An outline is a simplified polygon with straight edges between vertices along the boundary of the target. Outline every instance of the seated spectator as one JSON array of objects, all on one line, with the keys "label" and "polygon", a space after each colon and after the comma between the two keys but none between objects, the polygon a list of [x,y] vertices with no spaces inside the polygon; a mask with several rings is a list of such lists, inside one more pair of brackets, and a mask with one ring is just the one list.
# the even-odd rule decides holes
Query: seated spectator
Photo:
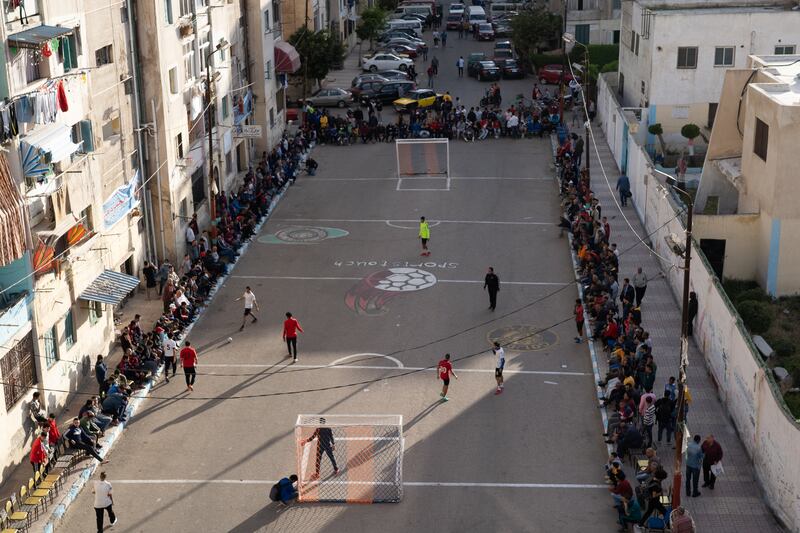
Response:
[{"label": "seated spectator", "polygon": [[621,435],[617,442],[617,454],[622,458],[626,457],[630,452],[632,450],[640,449],[643,445],[644,441],[642,436],[634,424],[627,424],[627,427],[623,430]]},{"label": "seated spectator", "polygon": [[91,437],[81,428],[80,421],[78,418],[74,418],[71,425],[64,436],[73,448],[83,450],[103,464],[108,462],[101,457],[93,446]]},{"label": "seated spectator", "polygon": [[630,531],[629,524],[638,524],[642,517],[642,512],[640,504],[636,498],[622,498],[619,506],[618,507],[618,514],[620,526],[619,531],[626,532]]},{"label": "seated spectator", "polygon": [[126,420],[125,411],[127,407],[127,397],[119,392],[110,393],[110,391],[102,403],[102,413],[112,417],[112,423],[123,422]]},{"label": "seated spectator", "polygon": [[103,436],[104,432],[94,423],[94,414],[90,411],[86,411],[80,421],[80,426],[89,437],[94,439],[96,449],[101,449],[102,447],[99,443],[99,438]]}]

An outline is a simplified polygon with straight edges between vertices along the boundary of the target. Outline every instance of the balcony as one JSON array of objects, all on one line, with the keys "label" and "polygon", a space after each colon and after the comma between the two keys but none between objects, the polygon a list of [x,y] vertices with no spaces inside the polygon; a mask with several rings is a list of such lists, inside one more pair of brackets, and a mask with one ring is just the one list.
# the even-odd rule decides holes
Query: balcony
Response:
[{"label": "balcony", "polygon": [[[41,13],[40,0],[3,0],[3,5],[7,32],[11,33],[18,30],[18,29],[32,25],[37,25],[41,23]],[[15,8],[10,6],[20,4]]]}]

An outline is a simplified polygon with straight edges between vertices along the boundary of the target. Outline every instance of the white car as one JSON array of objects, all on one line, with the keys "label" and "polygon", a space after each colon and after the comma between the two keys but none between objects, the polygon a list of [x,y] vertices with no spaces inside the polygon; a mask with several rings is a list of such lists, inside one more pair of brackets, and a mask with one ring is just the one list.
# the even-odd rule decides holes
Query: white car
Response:
[{"label": "white car", "polygon": [[452,14],[461,14],[465,11],[465,7],[464,4],[456,3],[451,3],[449,9],[449,13]]},{"label": "white car", "polygon": [[387,53],[378,53],[370,58],[364,57],[362,63],[362,70],[373,72],[388,70],[400,70],[405,71],[413,65],[413,60],[406,57],[400,57],[396,55]]}]

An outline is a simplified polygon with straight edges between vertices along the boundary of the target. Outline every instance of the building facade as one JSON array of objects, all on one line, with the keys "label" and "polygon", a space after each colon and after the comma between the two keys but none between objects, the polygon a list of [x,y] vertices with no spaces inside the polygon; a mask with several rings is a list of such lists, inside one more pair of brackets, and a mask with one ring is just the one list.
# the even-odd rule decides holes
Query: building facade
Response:
[{"label": "building facade", "polygon": [[618,44],[620,40],[620,26],[621,0],[567,0],[565,8],[566,14],[566,31],[574,35],[577,41],[583,44]]},{"label": "building facade", "polygon": [[726,76],[697,196],[695,236],[719,277],[755,280],[771,295],[775,297],[800,293],[798,265],[800,261],[800,210],[795,200],[800,191],[797,175],[796,155],[800,133],[800,55],[750,56],[744,69],[728,70]]},{"label": "building facade", "polygon": [[[106,353],[115,336],[113,308],[138,282],[128,274],[136,274],[149,244],[141,214],[139,149],[134,131],[133,108],[133,78],[129,60],[129,31],[127,11],[100,0],[53,2],[23,0],[15,9],[3,9],[0,37],[3,70],[0,76],[3,158],[0,164],[1,195],[6,221],[19,205],[20,226],[2,225],[3,242],[25,242],[22,255],[5,253],[0,266],[0,301],[2,306],[0,364],[5,405],[0,410],[0,460],[5,467],[21,459],[29,447],[33,425],[26,415],[31,389],[43,388],[43,408],[57,413],[69,395],[90,373],[95,354]],[[116,294],[119,298],[95,298],[100,284]]]},{"label": "building facade", "polygon": [[694,0],[625,0],[622,4],[618,91],[622,105],[628,107],[647,108],[647,124],[661,123],[668,143],[686,143],[679,133],[683,124],[692,123],[704,128],[706,137],[713,125],[726,70],[744,67],[748,56],[754,54],[795,54],[799,36],[800,12],[790,10],[794,3],[785,1],[731,0],[700,1]]}]

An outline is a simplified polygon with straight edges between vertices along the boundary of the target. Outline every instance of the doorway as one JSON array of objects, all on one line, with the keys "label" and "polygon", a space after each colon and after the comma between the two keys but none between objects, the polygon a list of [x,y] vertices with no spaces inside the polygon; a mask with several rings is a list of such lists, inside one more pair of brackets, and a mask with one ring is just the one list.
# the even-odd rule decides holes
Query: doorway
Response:
[{"label": "doorway", "polygon": [[700,239],[700,247],[715,274],[720,281],[723,279],[724,263],[725,258],[726,240],[722,239]]}]

